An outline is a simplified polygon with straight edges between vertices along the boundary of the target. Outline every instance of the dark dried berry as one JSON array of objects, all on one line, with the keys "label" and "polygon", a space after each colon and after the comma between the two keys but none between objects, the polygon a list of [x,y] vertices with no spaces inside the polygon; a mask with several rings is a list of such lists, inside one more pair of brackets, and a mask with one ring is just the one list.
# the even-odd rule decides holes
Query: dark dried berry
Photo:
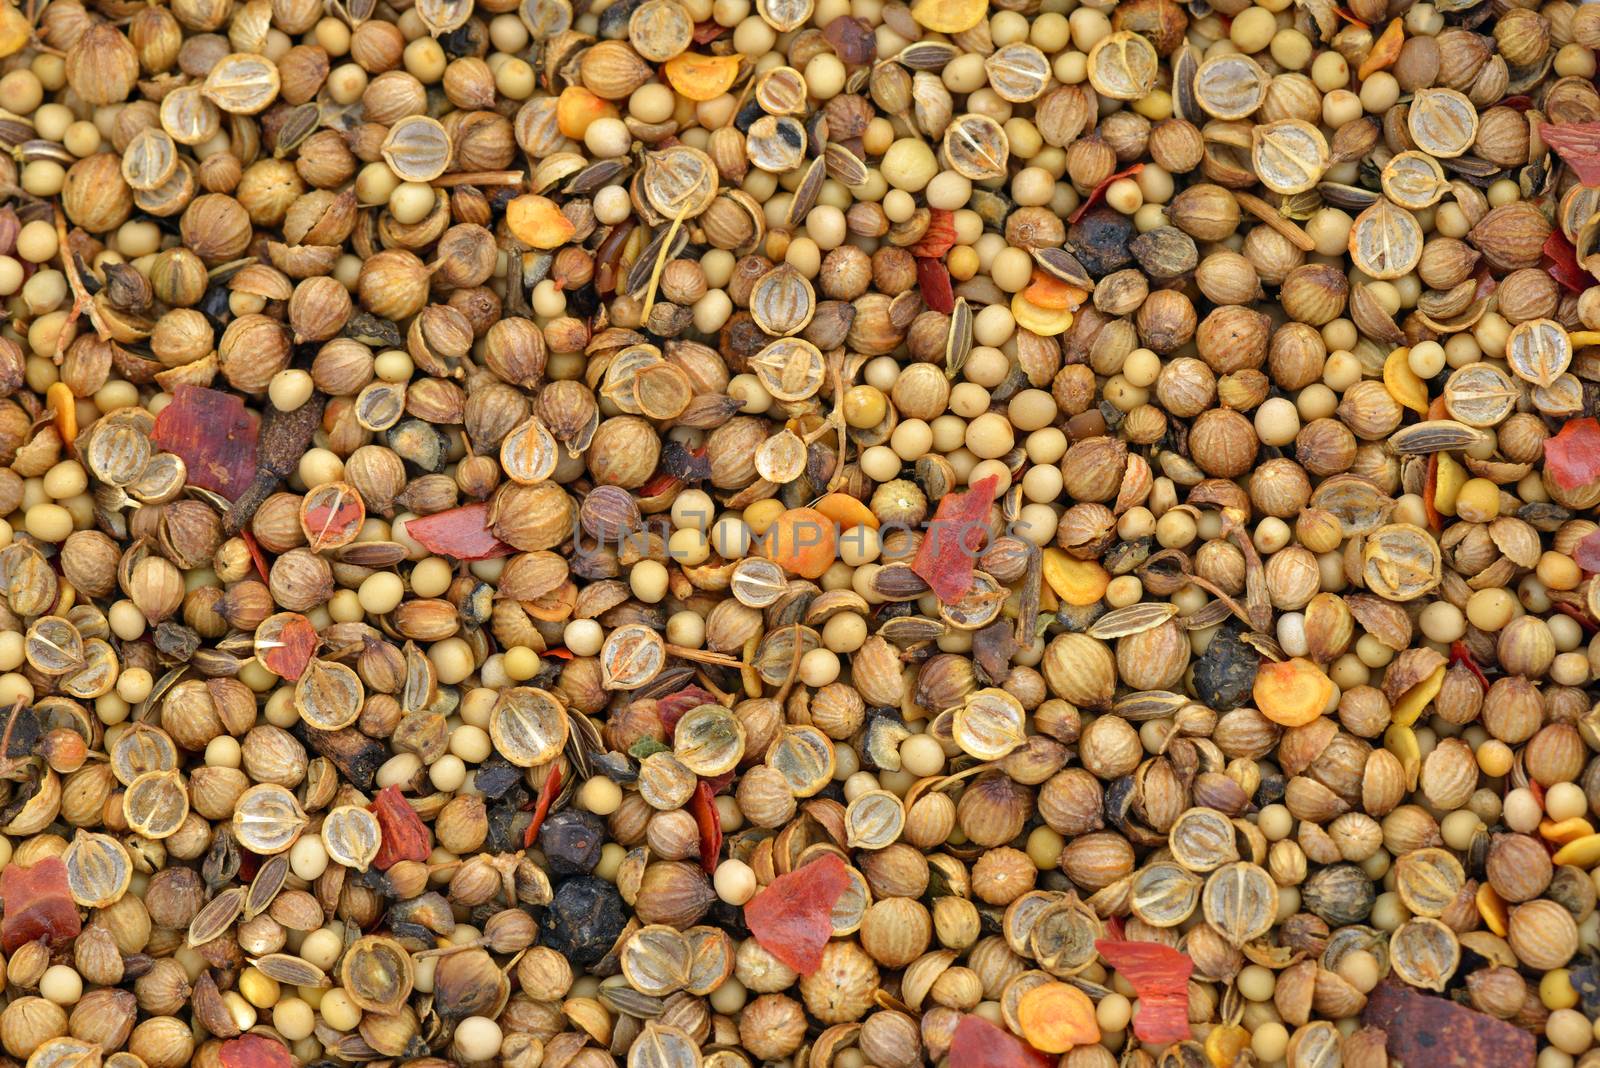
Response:
[{"label": "dark dried berry", "polygon": [[1109,208],[1100,207],[1090,211],[1068,229],[1066,246],[1078,259],[1093,278],[1098,279],[1128,265],[1132,260],[1130,245],[1133,234],[1133,226],[1129,217]]},{"label": "dark dried berry", "polygon": [[605,837],[603,824],[599,818],[591,813],[573,809],[568,809],[550,816],[539,831],[539,844],[547,859],[551,873],[557,876],[589,874],[599,861]]},{"label": "dark dried berry", "polygon": [[580,876],[565,881],[557,888],[541,922],[544,933],[540,943],[562,954],[577,968],[589,968],[607,954],[620,936],[626,921],[622,899],[613,884],[591,876]]},{"label": "dark dried berry", "polygon": [[1204,704],[1220,713],[1232,710],[1247,702],[1253,686],[1261,655],[1252,647],[1242,642],[1232,630],[1223,629],[1215,635],[1206,652],[1195,664],[1193,671],[1197,698]]}]

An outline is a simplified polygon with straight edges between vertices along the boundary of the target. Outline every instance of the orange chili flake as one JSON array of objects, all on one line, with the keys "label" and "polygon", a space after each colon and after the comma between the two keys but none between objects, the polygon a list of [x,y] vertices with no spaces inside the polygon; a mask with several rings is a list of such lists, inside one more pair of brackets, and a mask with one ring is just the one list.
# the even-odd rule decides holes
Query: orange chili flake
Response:
[{"label": "orange chili flake", "polygon": [[539,792],[532,817],[524,836],[524,848],[532,847],[554,800],[560,790],[563,778],[560,765],[553,764]]}]

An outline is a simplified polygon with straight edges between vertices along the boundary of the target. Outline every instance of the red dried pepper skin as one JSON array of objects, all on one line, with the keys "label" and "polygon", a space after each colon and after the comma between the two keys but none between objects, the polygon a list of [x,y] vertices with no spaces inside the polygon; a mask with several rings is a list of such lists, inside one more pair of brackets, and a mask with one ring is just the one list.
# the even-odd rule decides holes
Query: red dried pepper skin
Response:
[{"label": "red dried pepper skin", "polygon": [[1096,949],[1134,988],[1141,1007],[1133,1025],[1135,1036],[1145,1043],[1169,1043],[1187,1040],[1191,1035],[1188,1013],[1188,981],[1194,966],[1192,959],[1172,948],[1158,943],[1104,939],[1096,941]]},{"label": "red dried pepper skin", "polygon": [[512,554],[515,550],[496,536],[489,527],[487,503],[478,502],[406,521],[405,535],[435,554],[470,561],[498,558]]},{"label": "red dried pepper skin", "polygon": [[282,678],[291,681],[298,681],[320,644],[320,639],[314,626],[308,618],[297,613],[284,613],[292,618],[286,621],[280,631],[277,646],[263,650],[259,656],[264,665]]},{"label": "red dried pepper skin", "polygon": [[248,530],[239,530],[239,536],[245,543],[261,581],[265,584],[269,582],[268,572],[269,568],[263,551],[254,537]]},{"label": "red dried pepper skin", "polygon": [[1569,419],[1558,433],[1544,442],[1544,453],[1547,470],[1558,485],[1565,489],[1577,489],[1600,479],[1600,422],[1592,417],[1577,419]]},{"label": "red dried pepper skin", "polygon": [[960,1020],[953,1035],[949,1053],[950,1068],[1046,1068],[1054,1062],[1019,1039],[980,1016],[969,1014]]},{"label": "red dried pepper skin", "polygon": [[1600,530],[1583,537],[1574,549],[1573,558],[1583,570],[1591,572],[1600,572]]},{"label": "red dried pepper skin", "polygon": [[1112,174],[1100,182],[1068,218],[1068,223],[1076,223],[1089,211],[1103,200],[1110,185],[1119,179],[1137,176],[1144,168],[1143,162],[1135,164],[1124,170]]},{"label": "red dried pepper skin", "polygon": [[957,236],[954,224],[954,213],[949,209],[929,209],[930,215],[929,227],[921,239],[907,249],[914,257],[940,259],[955,245]]},{"label": "red dried pepper skin", "polygon": [[714,874],[720,855],[723,839],[720,817],[714,798],[715,790],[711,782],[703,779],[697,783],[691,802],[691,809],[699,830],[699,854],[702,867],[707,874]]},{"label": "red dried pepper skin", "polygon": [[1573,170],[1583,185],[1600,184],[1600,122],[1558,124],[1539,123],[1540,138]]},{"label": "red dried pepper skin", "polygon": [[998,487],[998,477],[992,475],[983,479],[961,494],[950,493],[942,497],[912,565],[912,570],[926,581],[934,593],[946,604],[958,602],[970,589],[978,551],[987,532],[988,513]]},{"label": "red dried pepper skin", "polygon": [[798,973],[808,976],[820,966],[823,949],[832,936],[833,926],[831,915],[834,905],[850,884],[842,858],[830,853],[796,871],[778,877],[744,906],[744,916],[752,935],[762,947]]},{"label": "red dried pepper skin", "polygon": [[189,482],[220,494],[231,501],[237,499],[250,484],[256,474],[259,419],[247,410],[242,400],[235,395],[203,387],[184,385],[176,388],[173,401],[156,416],[152,441],[161,448],[179,456],[186,465]]},{"label": "red dried pepper skin", "polygon": [[1490,687],[1489,681],[1464,642],[1459,640],[1451,643],[1451,661],[1464,664],[1477,680],[1483,690],[1487,691]]},{"label": "red dried pepper skin", "polygon": [[552,766],[540,791],[535,805],[532,819],[525,833],[523,844],[524,848],[532,847],[555,798],[559,794],[563,777],[560,764]]},{"label": "red dried pepper skin", "polygon": [[1560,229],[1554,229],[1546,240],[1542,250],[1546,261],[1546,272],[1559,283],[1573,293],[1581,293],[1593,284],[1593,279],[1577,262],[1574,248]]},{"label": "red dried pepper skin", "polygon": [[1439,997],[1424,994],[1390,979],[1380,984],[1370,994],[1362,1018],[1364,1023],[1387,1032],[1387,1051],[1392,1062],[1402,1063],[1408,1068],[1451,1068],[1458,1065],[1532,1065],[1535,1057],[1535,1039],[1533,1034],[1512,1024]]},{"label": "red dried pepper skin", "polygon": [[657,715],[665,731],[666,742],[672,741],[677,723],[687,712],[703,705],[717,703],[715,697],[707,691],[696,685],[692,685],[657,700]]},{"label": "red dried pepper skin", "polygon": [[391,785],[380,791],[369,806],[380,826],[380,846],[373,863],[380,871],[385,871],[401,860],[426,861],[432,852],[432,835],[417,813],[404,798],[398,786]]},{"label": "red dried pepper skin", "polygon": [[289,1051],[283,1044],[259,1034],[249,1033],[223,1043],[219,1052],[219,1058],[223,1068],[294,1068],[294,1060]]},{"label": "red dried pepper skin", "polygon": [[4,903],[3,917],[0,921],[0,944],[8,955],[26,943],[47,937],[53,944],[74,938],[81,932],[81,920],[70,892],[65,864],[59,857],[48,857],[25,869],[13,864],[0,871],[0,894]]},{"label": "red dried pepper skin", "polygon": [[954,296],[949,273],[946,267],[939,259],[928,257],[918,257],[915,261],[918,273],[919,284],[924,301],[930,309],[949,315],[954,309]]}]

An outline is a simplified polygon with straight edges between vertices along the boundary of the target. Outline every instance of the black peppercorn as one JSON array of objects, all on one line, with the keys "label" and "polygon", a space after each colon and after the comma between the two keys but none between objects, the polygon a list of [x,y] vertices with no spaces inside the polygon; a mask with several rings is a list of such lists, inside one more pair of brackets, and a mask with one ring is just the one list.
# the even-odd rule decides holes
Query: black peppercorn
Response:
[{"label": "black peppercorn", "polygon": [[1130,218],[1110,208],[1101,207],[1090,211],[1068,229],[1066,248],[1075,255],[1092,278],[1098,279],[1128,265],[1133,260],[1129,245],[1134,233]]},{"label": "black peppercorn", "polygon": [[1193,670],[1196,694],[1201,702],[1220,713],[1232,710],[1247,702],[1261,657],[1255,649],[1241,641],[1233,631],[1224,628],[1214,636],[1205,653],[1195,662]]},{"label": "black peppercorn", "polygon": [[543,933],[541,944],[563,954],[575,967],[588,968],[604,957],[616,943],[625,925],[623,902],[616,888],[604,880],[589,876],[579,876],[563,882],[555,891],[541,922]]}]

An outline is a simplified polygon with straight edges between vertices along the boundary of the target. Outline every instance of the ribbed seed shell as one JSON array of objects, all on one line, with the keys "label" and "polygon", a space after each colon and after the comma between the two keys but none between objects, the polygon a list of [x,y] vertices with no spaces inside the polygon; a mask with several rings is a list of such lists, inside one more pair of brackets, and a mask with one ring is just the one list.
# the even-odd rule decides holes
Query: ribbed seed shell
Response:
[{"label": "ribbed seed shell", "polygon": [[1240,947],[1269,931],[1276,920],[1279,896],[1277,887],[1266,871],[1257,865],[1245,862],[1236,862],[1217,868],[1207,881],[1203,895],[1204,914],[1207,921],[1232,944]]}]

